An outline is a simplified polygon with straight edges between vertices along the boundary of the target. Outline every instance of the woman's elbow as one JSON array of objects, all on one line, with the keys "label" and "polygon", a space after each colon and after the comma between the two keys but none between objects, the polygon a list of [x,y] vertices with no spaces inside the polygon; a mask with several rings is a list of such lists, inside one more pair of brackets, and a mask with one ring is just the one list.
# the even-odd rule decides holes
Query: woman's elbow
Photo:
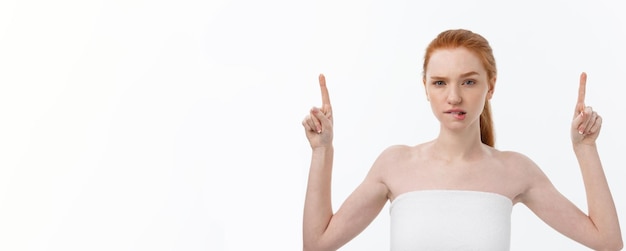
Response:
[{"label": "woman's elbow", "polygon": [[622,238],[619,238],[619,240],[615,246],[613,250],[617,250],[616,251],[624,249],[623,248],[623,242]]},{"label": "woman's elbow", "polygon": [[620,235],[617,237],[616,237],[611,246],[609,250],[613,250],[618,251],[623,249],[623,240],[620,233]]},{"label": "woman's elbow", "polygon": [[605,241],[602,245],[595,249],[595,250],[610,251],[618,251],[623,249],[623,242],[621,237],[618,238],[614,240]]},{"label": "woman's elbow", "polygon": [[332,249],[325,248],[320,245],[317,245],[313,243],[303,243],[303,251],[327,251],[325,250],[331,251]]}]

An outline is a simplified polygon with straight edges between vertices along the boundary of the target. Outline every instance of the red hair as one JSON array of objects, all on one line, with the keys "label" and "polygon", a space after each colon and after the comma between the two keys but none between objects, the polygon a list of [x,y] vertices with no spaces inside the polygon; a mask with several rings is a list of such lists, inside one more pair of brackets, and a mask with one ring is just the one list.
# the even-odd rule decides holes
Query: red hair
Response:
[{"label": "red hair", "polygon": [[[455,29],[441,32],[427,47],[424,59],[423,68],[423,78],[425,81],[425,74],[427,69],[427,65],[433,52],[439,49],[451,49],[461,47],[465,48],[472,52],[478,56],[487,72],[487,76],[489,83],[489,89],[493,90],[495,83],[494,79],[497,74],[495,59],[493,55],[492,49],[486,39],[480,35],[471,31],[462,29]],[[486,99],[484,107],[480,117],[480,128],[481,142],[492,147],[495,145],[494,128],[491,113],[489,99]]]}]

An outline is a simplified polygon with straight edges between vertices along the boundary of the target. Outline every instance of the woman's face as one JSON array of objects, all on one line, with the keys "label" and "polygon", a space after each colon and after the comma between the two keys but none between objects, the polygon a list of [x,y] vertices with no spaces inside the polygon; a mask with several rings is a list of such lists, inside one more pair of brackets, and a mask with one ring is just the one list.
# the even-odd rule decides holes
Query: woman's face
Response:
[{"label": "woman's face", "polygon": [[[475,54],[463,47],[451,49],[439,49],[433,52],[428,63],[424,78],[425,90],[433,112],[442,125],[451,129],[458,128],[465,128],[474,124],[479,125],[478,120],[482,112],[486,99],[490,99],[493,92],[493,88],[489,84],[487,73],[480,60]],[[495,78],[493,82],[495,85]]]}]

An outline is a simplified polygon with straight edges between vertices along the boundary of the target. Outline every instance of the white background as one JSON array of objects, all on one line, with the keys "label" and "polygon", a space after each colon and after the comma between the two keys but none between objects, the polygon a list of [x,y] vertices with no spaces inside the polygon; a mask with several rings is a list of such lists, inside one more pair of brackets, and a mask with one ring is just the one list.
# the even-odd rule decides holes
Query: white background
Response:
[{"label": "white background", "polygon": [[[623,108],[626,62],[626,18],[617,2],[587,1],[297,1],[278,0],[200,1],[1,1],[0,6],[0,250],[300,250],[302,213],[310,152],[301,124],[310,107],[321,105],[316,75],[326,73],[335,115],[335,165],[333,181],[333,202],[336,209],[365,175],[380,151],[393,144],[417,144],[436,137],[438,126],[426,100],[420,78],[424,48],[439,32],[451,28],[466,28],[486,36],[494,49],[499,72],[495,95],[492,101],[498,149],[522,152],[539,164],[561,192],[586,211],[584,188],[569,141],[569,128],[577,93],[579,72],[589,72],[587,103],[605,118],[598,145],[621,219],[626,219],[623,148],[625,150]],[[514,207],[511,250],[583,250],[587,249],[555,232],[520,204]],[[387,205],[373,224],[341,250],[387,250],[389,245],[389,213]]]}]

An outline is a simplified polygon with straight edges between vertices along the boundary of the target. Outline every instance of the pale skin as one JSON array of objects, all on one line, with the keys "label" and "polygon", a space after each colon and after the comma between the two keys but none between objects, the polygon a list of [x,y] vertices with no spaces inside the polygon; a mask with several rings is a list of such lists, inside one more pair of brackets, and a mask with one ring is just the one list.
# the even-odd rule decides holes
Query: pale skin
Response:
[{"label": "pale skin", "polygon": [[312,150],[312,157],[305,201],[303,223],[303,250],[336,250],[352,239],[367,227],[379,213],[388,201],[393,201],[398,195],[415,190],[438,189],[472,190],[496,193],[508,197],[513,204],[523,203],[548,225],[564,235],[594,250],[622,250],[623,244],[617,214],[596,146],[596,141],[601,129],[602,119],[591,107],[585,105],[586,73],[581,73],[577,100],[571,126],[572,146],[580,167],[586,192],[588,209],[586,214],[560,193],[536,164],[523,154],[511,151],[501,151],[483,144],[480,140],[479,116],[486,101],[493,96],[496,78],[488,79],[486,71],[477,56],[463,48],[437,50],[432,55],[423,79],[427,97],[435,116],[440,122],[440,133],[434,140],[414,146],[391,146],[380,154],[363,181],[334,213],[331,204],[331,178],[333,159],[333,122],[332,109],[324,75],[318,76],[323,100],[321,108],[314,107],[302,122]]}]

